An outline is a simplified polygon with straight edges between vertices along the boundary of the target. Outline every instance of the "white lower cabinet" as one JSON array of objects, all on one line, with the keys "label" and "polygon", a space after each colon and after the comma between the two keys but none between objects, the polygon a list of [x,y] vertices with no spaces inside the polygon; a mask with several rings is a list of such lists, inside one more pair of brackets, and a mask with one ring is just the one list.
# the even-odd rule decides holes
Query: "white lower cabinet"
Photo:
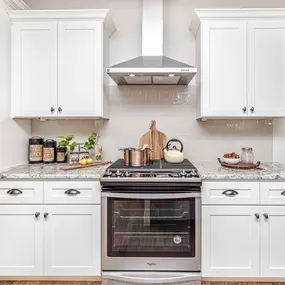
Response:
[{"label": "white lower cabinet", "polygon": [[[202,193],[202,277],[211,278],[259,278],[263,280],[266,278],[285,278],[285,202],[284,198],[285,194],[285,182],[253,182],[260,185],[250,185],[251,182],[217,182],[203,182]],[[229,189],[236,192],[234,196],[225,198],[220,192],[225,189]],[[245,193],[251,203],[244,202],[241,198],[235,196],[244,196]],[[248,189],[243,192],[236,189]]]},{"label": "white lower cabinet", "polygon": [[43,274],[43,250],[42,246],[43,230],[43,224],[39,217],[43,206],[25,205],[0,205],[0,276],[39,276]]},{"label": "white lower cabinet", "polygon": [[44,275],[51,276],[101,276],[101,205],[87,206],[55,205],[57,206],[44,206],[44,214],[46,218],[44,220],[44,269]]},{"label": "white lower cabinet", "polygon": [[[0,182],[0,276],[56,276],[101,277],[101,207],[99,182],[33,182],[7,182]],[[69,195],[61,194],[72,190],[77,195]],[[43,201],[51,201],[55,204],[44,204]],[[19,203],[30,203],[29,205],[19,205]],[[30,204],[39,202],[39,205]],[[56,204],[60,202],[65,204]]]},{"label": "white lower cabinet", "polygon": [[247,207],[239,206],[203,206],[202,217],[202,273],[204,277],[254,277],[259,275],[259,222],[256,216],[259,212],[259,206],[253,206]]},{"label": "white lower cabinet", "polygon": [[285,277],[285,206],[265,206],[261,207],[262,219],[261,242],[261,275],[264,277]]}]

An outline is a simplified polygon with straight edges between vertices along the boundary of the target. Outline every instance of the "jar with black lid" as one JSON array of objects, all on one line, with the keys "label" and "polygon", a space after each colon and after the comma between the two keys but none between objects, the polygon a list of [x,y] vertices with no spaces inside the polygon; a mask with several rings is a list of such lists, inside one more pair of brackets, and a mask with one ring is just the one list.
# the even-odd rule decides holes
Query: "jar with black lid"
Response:
[{"label": "jar with black lid", "polygon": [[44,139],[40,137],[35,136],[29,139],[29,150],[28,148],[29,163],[42,163],[43,161],[43,149]]},{"label": "jar with black lid", "polygon": [[67,163],[67,147],[58,147],[57,150],[57,162],[60,163]]},{"label": "jar with black lid", "polygon": [[56,162],[56,141],[51,139],[49,139],[45,141],[43,147],[43,162],[46,163],[52,163]]}]

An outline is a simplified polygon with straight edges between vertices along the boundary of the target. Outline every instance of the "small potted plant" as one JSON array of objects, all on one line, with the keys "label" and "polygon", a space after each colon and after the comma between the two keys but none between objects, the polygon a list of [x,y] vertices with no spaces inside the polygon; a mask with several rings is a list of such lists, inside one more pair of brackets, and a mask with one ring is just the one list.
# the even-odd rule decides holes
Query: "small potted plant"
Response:
[{"label": "small potted plant", "polygon": [[91,153],[94,149],[98,139],[98,134],[95,132],[93,132],[88,138],[86,142],[85,141],[82,147],[84,149],[88,152],[91,157],[93,155],[90,155]]},{"label": "small potted plant", "polygon": [[74,136],[73,135],[69,135],[67,136],[59,136],[57,137],[61,139],[59,142],[59,148],[61,152],[65,151],[65,161],[63,162],[66,162],[66,157],[68,153],[70,156],[70,163],[74,164],[79,162],[79,157],[78,153],[74,153],[75,148],[77,145],[76,141],[72,141],[74,140]]}]

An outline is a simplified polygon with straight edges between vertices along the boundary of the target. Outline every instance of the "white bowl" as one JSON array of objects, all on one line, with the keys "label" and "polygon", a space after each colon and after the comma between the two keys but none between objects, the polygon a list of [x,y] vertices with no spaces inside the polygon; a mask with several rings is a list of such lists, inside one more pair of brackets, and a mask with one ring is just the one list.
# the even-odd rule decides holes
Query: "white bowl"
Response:
[{"label": "white bowl", "polygon": [[240,158],[227,158],[223,157],[223,162],[227,163],[228,164],[233,164],[231,165],[238,164],[240,162]]}]

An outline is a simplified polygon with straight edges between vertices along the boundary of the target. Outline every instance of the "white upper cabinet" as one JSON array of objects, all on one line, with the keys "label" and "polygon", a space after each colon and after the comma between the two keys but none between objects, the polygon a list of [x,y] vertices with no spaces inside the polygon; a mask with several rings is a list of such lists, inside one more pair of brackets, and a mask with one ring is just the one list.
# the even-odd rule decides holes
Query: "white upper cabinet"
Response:
[{"label": "white upper cabinet", "polygon": [[246,118],[259,117],[285,117],[285,9],[234,9],[196,10],[201,23],[196,30],[192,24],[192,31],[196,34],[197,52],[197,63],[198,73],[196,77],[197,83],[197,118],[234,118],[241,117]]},{"label": "white upper cabinet", "polygon": [[[58,108],[60,116],[75,117],[93,116],[101,113],[101,96],[96,95],[103,93],[102,79],[103,63],[101,59],[102,49],[102,30],[100,22],[62,22],[58,24]],[[70,98],[78,98],[73,100]]]},{"label": "white upper cabinet", "polygon": [[201,70],[203,70],[202,81],[203,96],[202,100],[203,110],[203,116],[244,116],[248,112],[242,110],[247,106],[246,89],[246,23],[243,21],[206,21],[202,23],[201,32],[202,51],[201,66]]},{"label": "white upper cabinet", "polygon": [[249,40],[248,43],[248,63],[249,77],[248,88],[249,115],[252,116],[267,116],[274,117],[278,116],[283,117],[285,116],[285,38],[285,18],[284,21],[253,21],[248,23]]},{"label": "white upper cabinet", "polygon": [[12,80],[12,118],[19,118],[49,117],[66,118],[107,118],[107,101],[105,68],[107,67],[109,56],[108,52],[109,36],[116,30],[112,21],[108,16],[108,10],[63,11],[41,11],[8,11],[12,24]]},{"label": "white upper cabinet", "polygon": [[[13,61],[12,72],[12,117],[50,117],[57,116],[56,108],[57,104],[57,25],[54,21],[47,23],[13,23],[12,28],[12,57]],[[52,112],[52,107],[56,110]]]}]

